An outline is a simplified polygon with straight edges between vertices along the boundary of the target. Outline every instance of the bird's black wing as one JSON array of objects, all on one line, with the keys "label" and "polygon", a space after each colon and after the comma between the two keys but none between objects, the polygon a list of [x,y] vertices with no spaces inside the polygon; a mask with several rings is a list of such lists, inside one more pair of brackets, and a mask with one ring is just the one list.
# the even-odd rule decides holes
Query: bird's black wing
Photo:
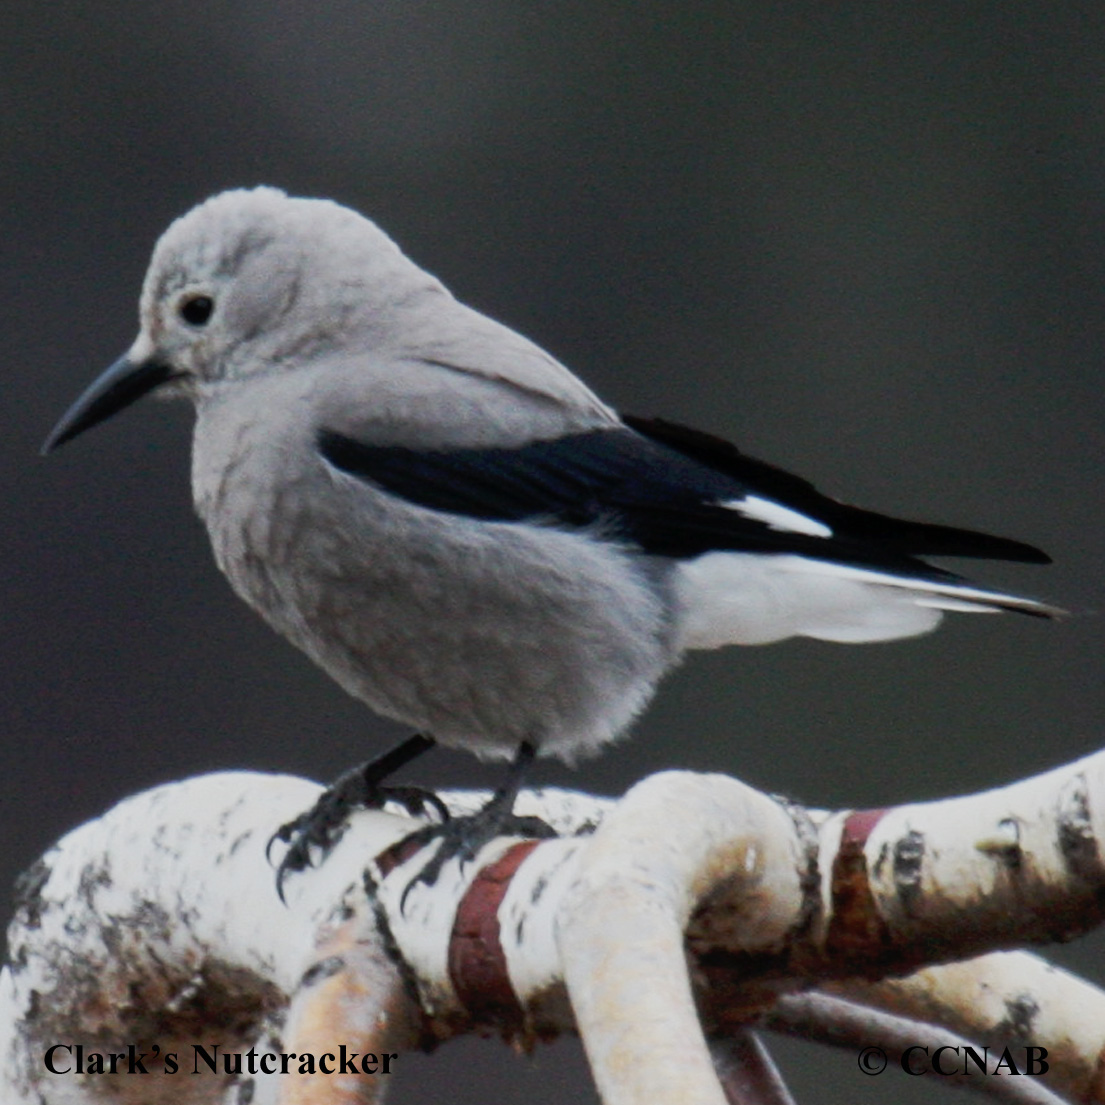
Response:
[{"label": "bird's black wing", "polygon": [[955,527],[902,520],[845,504],[820,493],[811,483],[780,468],[743,454],[736,446],[722,438],[663,419],[623,415],[623,421],[639,433],[731,477],[761,495],[821,521],[840,534],[867,541],[904,554],[992,559],[1042,564],[1051,564],[1051,559],[1043,550],[1019,541]]},{"label": "bird's black wing", "polygon": [[753,534],[726,533],[731,513],[713,504],[742,492],[731,478],[657,444],[631,430],[615,428],[584,432],[513,448],[418,450],[405,447],[369,445],[337,432],[323,431],[318,438],[319,451],[332,465],[420,506],[488,521],[517,522],[541,518],[578,528],[602,523],[651,552],[675,556],[696,555],[717,543],[753,541]]},{"label": "bird's black wing", "polygon": [[847,506],[820,494],[809,482],[745,455],[720,439],[666,422],[627,418],[625,428],[595,430],[511,448],[432,450],[370,445],[329,429],[318,434],[318,449],[331,465],[420,506],[487,521],[514,522],[544,519],[575,528],[597,525],[651,554],[685,559],[716,550],[796,554],[942,579],[957,578],[912,558],[921,553],[1045,561],[1043,553],[1019,543],[955,529],[897,521]]}]

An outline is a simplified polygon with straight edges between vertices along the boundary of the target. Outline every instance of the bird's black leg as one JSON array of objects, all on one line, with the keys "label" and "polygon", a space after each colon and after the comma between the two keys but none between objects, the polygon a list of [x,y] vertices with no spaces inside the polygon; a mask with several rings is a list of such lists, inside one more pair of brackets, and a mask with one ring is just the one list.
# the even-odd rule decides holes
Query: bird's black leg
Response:
[{"label": "bird's black leg", "polygon": [[404,846],[425,844],[440,839],[438,850],[404,891],[403,902],[414,885],[421,882],[432,887],[448,860],[459,857],[463,863],[471,861],[483,846],[498,836],[506,834],[540,838],[556,836],[555,831],[541,819],[533,816],[520,817],[513,814],[514,804],[529,768],[536,756],[536,747],[529,742],[522,742],[510,766],[506,778],[487,803],[475,814],[454,817],[444,824],[426,826],[415,831],[402,841]]},{"label": "bird's black leg", "polygon": [[434,792],[411,786],[384,786],[382,781],[436,744],[432,737],[416,733],[391,750],[344,773],[325,790],[312,808],[276,830],[269,842],[269,851],[275,841],[290,844],[277,869],[276,881],[278,893],[283,901],[283,884],[290,873],[302,871],[315,865],[311,853],[319,851],[318,862],[322,862],[343,835],[350,813],[359,808],[380,808],[388,801],[398,801],[410,814],[421,814],[432,808],[444,822],[449,819],[448,810]]}]

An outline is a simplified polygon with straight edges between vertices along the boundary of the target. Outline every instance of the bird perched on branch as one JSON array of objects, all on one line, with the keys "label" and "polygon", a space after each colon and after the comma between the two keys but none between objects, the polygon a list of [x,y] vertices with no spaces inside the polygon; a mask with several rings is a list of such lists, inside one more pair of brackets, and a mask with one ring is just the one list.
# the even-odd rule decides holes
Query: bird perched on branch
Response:
[{"label": "bird perched on branch", "polygon": [[259,188],[218,194],[171,224],[155,248],[141,297],[139,335],[131,349],[78,398],[43,447],[50,451],[150,392],[187,397],[196,407],[192,478],[195,505],[210,534],[216,560],[238,594],[352,694],[380,713],[420,731],[392,752],[348,774],[312,810],[277,834],[290,844],[280,875],[306,867],[338,837],[350,804],[382,800],[386,775],[436,743],[513,763],[507,781],[474,822],[446,825],[432,878],[448,854],[469,855],[508,821],[526,767],[536,754],[578,760],[620,737],[686,651],[801,636],[848,643],[889,640],[931,631],[946,611],[1059,613],[1028,598],[987,589],[919,559],[930,555],[1047,562],[1045,554],[1023,543],[943,526],[900,521],[842,504],[797,477],[747,456],[718,438],[665,421],[619,416],[558,361],[526,338],[459,302],[371,222],[339,204]]}]

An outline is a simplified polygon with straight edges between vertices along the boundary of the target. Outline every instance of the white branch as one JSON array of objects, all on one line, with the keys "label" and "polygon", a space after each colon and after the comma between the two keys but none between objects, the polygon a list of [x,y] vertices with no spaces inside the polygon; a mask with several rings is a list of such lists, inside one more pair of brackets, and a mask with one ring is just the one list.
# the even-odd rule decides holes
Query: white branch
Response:
[{"label": "white branch", "polygon": [[[607,818],[577,862],[575,878],[558,911],[560,946],[566,983],[602,1098],[608,1105],[644,1101],[687,1101],[725,1105],[725,1096],[715,1074],[685,968],[684,938],[691,912],[704,896],[722,891],[741,903],[745,936],[763,947],[781,948],[802,902],[801,867],[790,819],[776,802],[726,777],[665,774],[637,784]],[[768,889],[761,881],[768,870],[785,878]]]},{"label": "white branch", "polygon": [[1028,952],[996,952],[962,962],[926,968],[902,979],[888,979],[875,983],[852,980],[832,985],[832,991],[889,1013],[942,1026],[969,1039],[986,1041],[1007,1040],[1047,1047],[1050,1065],[1048,1086],[1056,1092],[1077,1101],[1105,1101],[1105,994],[1100,989]]},{"label": "white branch", "polygon": [[[1017,943],[1066,937],[1100,922],[1105,896],[1101,812],[1105,807],[1105,757],[1099,756],[989,794],[891,810],[826,815],[789,807],[724,777],[670,772],[643,781],[616,804],[560,791],[527,792],[518,809],[552,822],[565,837],[548,841],[495,840],[470,865],[446,864],[436,886],[405,889],[428,856],[398,848],[412,821],[376,811],[359,814],[324,865],[287,882],[288,908],[280,906],[263,849],[274,827],[312,804],[319,788],[299,780],[241,772],[206,776],[140,794],[65,837],[29,874],[10,936],[11,964],[0,977],[0,1090],[6,1103],[216,1103],[250,1080],[256,1102],[376,1102],[387,1082],[381,1058],[489,1026],[524,1045],[560,1031],[580,1031],[604,1102],[782,1102],[786,1095],[746,1033],[748,1025],[787,1008],[787,994],[816,984],[886,1013],[868,1022],[888,1034],[902,1015],[993,1044],[1002,1026],[979,995],[999,993],[1001,1008],[1034,1009],[1030,1021],[1005,1024],[1006,1039],[1045,1045],[1058,1074],[1046,1086],[1074,1100],[1100,1101],[1105,995],[1062,972],[1001,974],[993,956],[919,972],[900,982],[859,983]],[[148,1075],[49,1073],[44,1050],[57,1042],[130,1061],[127,1043],[147,1052]],[[297,1054],[290,1072],[178,1075],[163,1069],[166,1052],[189,1072],[199,1061],[194,1044],[226,1053]],[[298,1060],[339,1051],[376,1057],[375,1069],[296,1074]],[[482,794],[445,795],[454,811],[479,805]]]},{"label": "white branch", "polygon": [[[997,1069],[1004,1053],[1001,1047],[995,1053],[977,1042],[981,1037],[970,1039],[955,1034],[945,1027],[910,1019],[822,993],[809,992],[783,996],[766,1020],[766,1025],[776,1031],[849,1049],[859,1056],[876,1046],[889,1054],[889,1063],[895,1067],[908,1066],[909,1071],[921,1077],[937,1078],[944,1085],[971,1089],[1014,1105],[1058,1105],[1063,1099],[1032,1078],[1001,1074]],[[969,1045],[985,1060],[985,1071],[964,1062],[960,1073],[940,1074],[930,1063],[931,1056],[938,1048],[958,1048],[953,1061],[958,1065],[958,1059]],[[914,1062],[909,1055],[916,1049],[925,1049]]]}]

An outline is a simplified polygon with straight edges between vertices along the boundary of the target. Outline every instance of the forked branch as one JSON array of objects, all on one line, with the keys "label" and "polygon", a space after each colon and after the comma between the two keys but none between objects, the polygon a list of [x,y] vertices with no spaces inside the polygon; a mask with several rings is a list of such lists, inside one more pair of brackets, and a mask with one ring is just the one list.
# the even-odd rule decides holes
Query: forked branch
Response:
[{"label": "forked branch", "polygon": [[[581,1034],[604,1103],[783,1105],[790,1098],[751,1027],[899,1054],[912,1042],[1046,1048],[1049,1071],[1039,1079],[979,1076],[976,1087],[1017,1102],[1105,1102],[1105,993],[1025,953],[993,955],[998,949],[1070,938],[1099,924],[1105,907],[1105,753],[1029,780],[979,795],[877,811],[818,813],[769,797],[726,777],[671,772],[645,779],[617,803],[553,789],[524,794],[518,811],[543,817],[563,835],[543,842],[498,839],[468,865],[448,864],[435,886],[406,889],[428,855],[402,849],[412,821],[384,812],[359,813],[325,864],[287,883],[288,908],[280,905],[263,849],[274,827],[312,803],[318,788],[301,780],[250,773],[211,774],[139,794],[65,837],[25,877],[0,990],[0,1088],[4,1102],[170,1102],[179,1105],[237,1101],[331,1104],[378,1101],[402,1052],[489,1027],[523,1047],[566,1030]],[[123,1067],[138,1059],[149,1073],[89,1073],[90,1055]],[[443,795],[455,812],[474,807],[482,794]],[[86,1073],[76,1073],[78,1043]]]}]

